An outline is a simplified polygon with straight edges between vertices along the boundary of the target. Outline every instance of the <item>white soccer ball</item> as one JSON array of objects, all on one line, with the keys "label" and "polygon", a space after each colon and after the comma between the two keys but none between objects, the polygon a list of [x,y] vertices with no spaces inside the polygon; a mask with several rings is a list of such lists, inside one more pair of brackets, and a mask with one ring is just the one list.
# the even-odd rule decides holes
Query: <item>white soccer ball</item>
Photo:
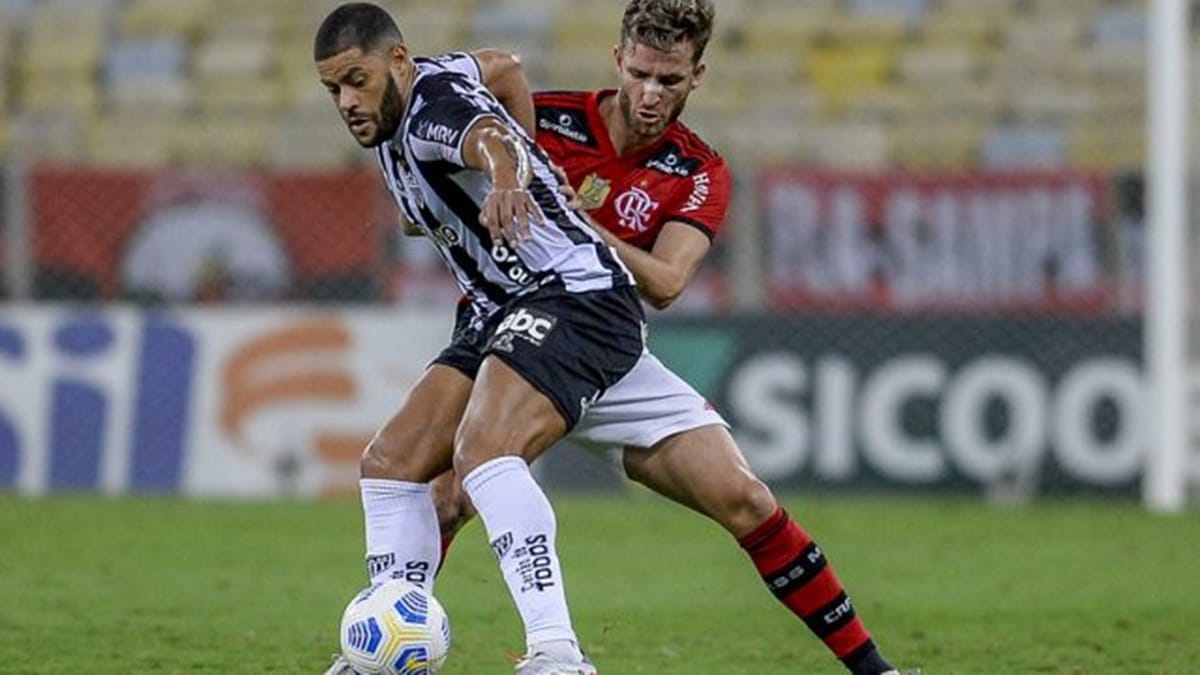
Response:
[{"label": "white soccer ball", "polygon": [[343,655],[359,675],[430,675],[440,670],[446,661],[450,642],[450,629],[447,616],[442,606],[429,592],[409,582],[399,579],[393,579],[371,585],[356,595],[347,606],[341,621],[340,642]]}]

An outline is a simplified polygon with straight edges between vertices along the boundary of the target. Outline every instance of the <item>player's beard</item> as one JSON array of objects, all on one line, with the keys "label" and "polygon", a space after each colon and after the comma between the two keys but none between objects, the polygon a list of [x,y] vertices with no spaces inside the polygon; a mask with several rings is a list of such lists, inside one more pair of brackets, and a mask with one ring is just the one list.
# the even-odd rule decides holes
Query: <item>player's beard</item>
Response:
[{"label": "player's beard", "polygon": [[625,90],[618,90],[618,103],[627,126],[635,135],[644,138],[653,138],[662,134],[668,126],[680,117],[684,109],[687,99],[687,93],[682,96],[667,113],[664,117],[653,124],[647,124],[638,118],[634,104]]},{"label": "player's beard", "polygon": [[368,142],[361,144],[365,147],[375,147],[392,138],[395,134],[399,126],[403,112],[404,103],[400,96],[399,89],[396,84],[394,78],[389,75],[381,99],[379,112],[377,118],[376,133]]}]

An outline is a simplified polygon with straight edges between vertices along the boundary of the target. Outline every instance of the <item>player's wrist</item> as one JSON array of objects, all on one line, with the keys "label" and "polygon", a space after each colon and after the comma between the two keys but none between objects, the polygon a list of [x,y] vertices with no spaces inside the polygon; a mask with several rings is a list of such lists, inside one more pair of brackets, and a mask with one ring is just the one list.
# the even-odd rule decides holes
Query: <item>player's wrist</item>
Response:
[{"label": "player's wrist", "polygon": [[518,174],[515,170],[496,170],[492,176],[493,190],[516,191],[524,191],[526,186],[520,180]]}]

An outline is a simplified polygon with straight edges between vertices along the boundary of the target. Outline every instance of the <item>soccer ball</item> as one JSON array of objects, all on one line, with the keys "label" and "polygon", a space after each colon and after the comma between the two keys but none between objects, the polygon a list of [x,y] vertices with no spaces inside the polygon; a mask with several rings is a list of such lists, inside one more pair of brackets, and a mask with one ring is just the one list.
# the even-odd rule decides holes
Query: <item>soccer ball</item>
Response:
[{"label": "soccer ball", "polygon": [[447,616],[442,606],[428,591],[401,579],[393,579],[371,585],[356,595],[347,606],[341,620],[340,643],[343,655],[354,670],[362,675],[430,675],[441,669],[447,657],[450,641],[450,629]]}]

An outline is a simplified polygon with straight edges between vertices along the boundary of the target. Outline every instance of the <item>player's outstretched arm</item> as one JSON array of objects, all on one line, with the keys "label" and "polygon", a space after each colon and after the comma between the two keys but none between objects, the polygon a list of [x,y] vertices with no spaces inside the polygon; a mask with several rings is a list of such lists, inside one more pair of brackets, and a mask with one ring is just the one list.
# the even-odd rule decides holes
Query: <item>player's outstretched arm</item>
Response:
[{"label": "player's outstretched arm", "polygon": [[480,66],[482,82],[513,117],[532,138],[536,132],[535,110],[531,91],[519,55],[496,49],[479,49],[471,52]]},{"label": "player's outstretched arm", "polygon": [[522,138],[497,117],[483,117],[472,125],[463,141],[463,159],[466,167],[484,172],[490,179],[492,187],[481,206],[480,222],[489,230],[494,245],[507,244],[514,247],[529,235],[532,222],[541,220],[540,210],[527,189],[532,174],[528,151]]}]

